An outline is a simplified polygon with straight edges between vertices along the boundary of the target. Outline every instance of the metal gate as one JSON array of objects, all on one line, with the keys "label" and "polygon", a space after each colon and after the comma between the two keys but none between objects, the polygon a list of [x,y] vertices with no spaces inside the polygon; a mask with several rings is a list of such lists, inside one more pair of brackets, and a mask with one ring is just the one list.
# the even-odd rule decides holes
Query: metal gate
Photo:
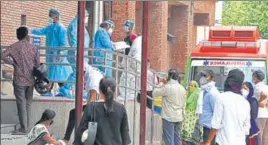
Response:
[{"label": "metal gate", "polygon": [[[113,71],[113,76],[117,82],[118,88],[116,92],[116,96],[117,96],[116,100],[121,103],[124,104],[127,110],[130,129],[130,133],[132,145],[139,145],[140,125],[140,104],[137,102],[136,97],[140,90],[139,86],[141,73],[141,62],[128,56],[127,56],[120,52],[115,52],[99,49],[97,50],[103,52],[105,57],[108,53],[113,55],[113,60],[98,57],[88,56],[91,63],[93,58],[103,59],[105,65],[92,65],[95,67],[101,66],[105,68],[111,68]],[[146,144],[151,145],[158,145],[162,144],[162,136],[161,117],[152,110],[147,108],[146,123]],[[63,48],[54,48],[38,47],[40,55],[41,62],[47,65],[66,65],[70,66],[77,65],[74,63],[61,63],[57,62],[49,63],[45,63],[45,57],[76,57],[75,55],[53,54],[45,54],[45,51],[50,50],[60,50],[64,51],[73,50],[77,50],[69,47]],[[1,61],[1,84],[10,83],[12,82],[12,76],[13,70],[12,66],[9,66]],[[135,78],[134,81],[135,85],[129,85],[128,78],[130,77]],[[72,82],[68,81],[62,81],[53,83],[75,83],[75,81]],[[89,51],[91,55],[97,49],[84,49]],[[113,65],[111,66],[106,65],[106,61],[112,61]],[[147,80],[149,85],[155,86],[156,82],[151,82]],[[134,97],[130,99],[127,96],[129,91]],[[2,51],[9,48],[7,46],[1,46]],[[120,94],[120,89],[125,91],[125,95]],[[123,73],[125,76],[125,83],[122,81],[122,77]],[[55,95],[57,88],[52,89]],[[156,77],[157,73],[151,70]],[[74,88],[70,90],[74,93],[75,89]],[[1,94],[6,92],[2,92],[1,88]],[[13,95],[12,93],[8,95]],[[121,83],[120,80],[120,76],[121,78]],[[151,97],[152,101],[154,101]]]}]

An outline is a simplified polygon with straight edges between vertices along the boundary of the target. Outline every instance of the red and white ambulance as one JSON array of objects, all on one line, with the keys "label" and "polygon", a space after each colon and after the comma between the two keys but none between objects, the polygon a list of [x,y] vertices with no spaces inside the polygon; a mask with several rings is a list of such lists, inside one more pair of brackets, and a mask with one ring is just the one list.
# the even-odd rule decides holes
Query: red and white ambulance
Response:
[{"label": "red and white ambulance", "polygon": [[201,41],[199,45],[193,50],[188,58],[185,72],[184,81],[184,85],[187,87],[190,80],[194,80],[198,81],[200,77],[199,72],[206,69],[214,70],[216,77],[215,76],[216,85],[219,90],[223,90],[223,85],[229,71],[235,68],[241,69],[245,74],[245,81],[252,82],[252,70],[260,69],[267,75],[268,69],[267,64],[268,66],[268,41],[266,40],[260,39],[260,36],[258,28],[254,26],[220,26],[216,27],[211,27],[209,30],[209,36],[208,40]]},{"label": "red and white ambulance", "polygon": [[[245,76],[245,81],[252,82],[252,70],[260,69],[265,73],[266,77],[265,81],[267,82],[268,64],[268,40],[264,40],[260,38],[260,34],[258,28],[253,26],[232,26],[228,27],[224,26],[220,26],[216,27],[211,27],[209,30],[209,36],[208,40],[201,41],[199,45],[193,50],[188,58],[185,73],[184,80],[184,84],[187,89],[188,85],[191,80],[199,81],[200,77],[199,73],[203,70],[209,69],[214,71],[216,76],[215,79],[217,88],[222,91],[224,86],[224,82],[227,76],[229,71],[236,68],[240,69],[244,72]],[[254,145],[254,140],[252,140],[250,145]]]}]

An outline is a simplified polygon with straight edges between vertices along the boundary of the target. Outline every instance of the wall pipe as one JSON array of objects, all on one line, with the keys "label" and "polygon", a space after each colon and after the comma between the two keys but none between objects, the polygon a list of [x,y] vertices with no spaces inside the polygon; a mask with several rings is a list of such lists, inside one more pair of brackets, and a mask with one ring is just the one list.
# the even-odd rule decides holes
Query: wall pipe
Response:
[{"label": "wall pipe", "polygon": [[92,37],[92,41],[93,39],[92,43],[93,49],[94,47],[94,40],[95,42],[94,37],[96,32],[99,28],[99,25],[102,23],[103,19],[103,8],[102,8],[103,6],[102,1],[94,1],[94,7],[93,22]]},{"label": "wall pipe", "polygon": [[82,88],[84,88],[83,85],[84,84],[83,82],[84,70],[83,72],[84,63],[83,59],[84,55],[84,36],[85,20],[84,22],[85,16],[85,6],[86,2],[84,1],[79,1],[78,4],[78,26],[77,30],[78,34],[77,37],[78,43],[76,61],[77,59],[76,64],[77,68],[76,69],[76,81],[75,100],[75,107],[76,111],[75,122],[75,128],[76,130],[80,122],[82,116],[83,90]]},{"label": "wall pipe", "polygon": [[142,39],[142,57],[141,82],[141,93],[140,118],[140,144],[138,145],[145,145],[146,141],[146,101],[147,93],[146,95],[147,85],[147,63],[148,49],[148,45],[149,19],[149,1],[144,1],[143,4],[143,16]]}]

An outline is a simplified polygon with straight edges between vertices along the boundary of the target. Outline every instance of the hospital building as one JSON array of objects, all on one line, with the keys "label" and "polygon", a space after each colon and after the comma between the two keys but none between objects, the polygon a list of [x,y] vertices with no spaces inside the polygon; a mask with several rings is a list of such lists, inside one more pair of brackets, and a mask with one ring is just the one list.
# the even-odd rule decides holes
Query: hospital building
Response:
[{"label": "hospital building", "polygon": [[[152,68],[158,71],[166,71],[168,68],[173,67],[179,68],[184,71],[187,55],[196,46],[198,34],[197,32],[199,27],[215,26],[215,7],[217,2],[213,1],[173,1],[160,1],[150,2],[149,11],[149,51],[149,58],[152,64]],[[66,28],[77,13],[77,1],[1,1],[1,45],[9,45],[17,41],[16,38],[16,28],[22,25],[26,25],[33,28],[39,28],[48,24],[48,13],[49,9],[54,8],[58,9],[61,13],[60,18]],[[89,19],[88,30],[91,37],[98,28],[98,25],[104,20],[112,18],[116,26],[112,37],[113,41],[122,41],[125,36],[123,29],[123,24],[124,20],[131,19],[136,22],[135,30],[137,34],[142,34],[142,2],[138,1],[86,1],[86,8],[89,13]],[[41,45],[44,45],[45,38],[41,38]]]}]

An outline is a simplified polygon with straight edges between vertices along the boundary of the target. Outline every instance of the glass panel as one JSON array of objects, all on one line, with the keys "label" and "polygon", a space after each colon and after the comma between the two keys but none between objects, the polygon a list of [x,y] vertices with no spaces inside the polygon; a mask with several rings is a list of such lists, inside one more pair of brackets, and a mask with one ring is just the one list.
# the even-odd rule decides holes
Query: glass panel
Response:
[{"label": "glass panel", "polygon": [[[213,70],[215,74],[215,79],[217,88],[222,91],[224,86],[224,82],[230,70],[238,68],[239,69],[243,71],[245,75],[245,81],[252,82],[252,70],[256,70],[258,69],[262,70],[265,74],[266,76],[266,67],[265,60],[218,60],[193,60],[191,65],[191,69],[190,80],[194,80],[198,82],[199,82],[200,77],[201,77],[199,73],[203,70]],[[266,83],[266,78],[265,81]]]},{"label": "glass panel", "polygon": [[231,31],[213,31],[213,35],[211,35],[215,38],[216,37],[222,38],[223,36],[224,38],[232,36],[231,35]]},{"label": "glass panel", "polygon": [[236,31],[235,33],[235,37],[242,38],[252,38],[253,36],[253,31]]}]

